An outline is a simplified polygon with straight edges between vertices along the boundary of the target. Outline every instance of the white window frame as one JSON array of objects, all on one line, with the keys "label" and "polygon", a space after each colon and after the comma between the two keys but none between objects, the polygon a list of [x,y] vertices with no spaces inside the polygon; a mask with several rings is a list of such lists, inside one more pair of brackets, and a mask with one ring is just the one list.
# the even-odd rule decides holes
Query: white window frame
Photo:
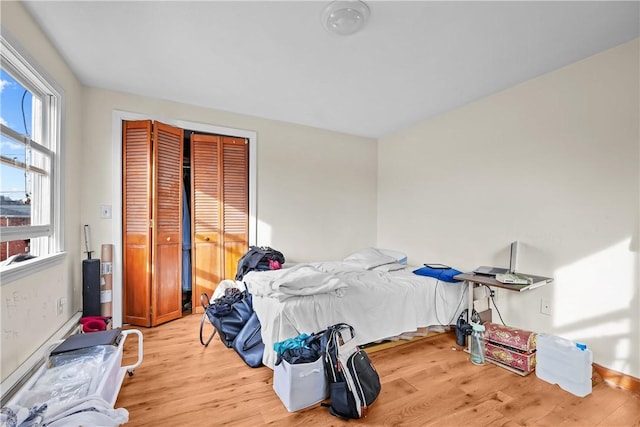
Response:
[{"label": "white window frame", "polygon": [[[43,109],[42,122],[34,117],[35,122],[33,132],[42,143],[42,145],[32,140],[24,144],[30,143],[31,148],[51,157],[49,176],[50,193],[48,209],[50,213],[49,224],[3,228],[0,237],[1,242],[48,236],[48,254],[25,261],[0,267],[0,286],[14,281],[50,267],[62,261],[66,255],[64,250],[63,209],[64,194],[61,177],[63,168],[63,130],[62,126],[64,115],[64,93],[56,83],[36,61],[28,55],[10,35],[4,32],[0,35],[2,67],[20,78],[20,83],[33,93],[42,96]],[[16,137],[15,132],[2,125],[2,132]],[[21,138],[27,138],[24,134]]]}]

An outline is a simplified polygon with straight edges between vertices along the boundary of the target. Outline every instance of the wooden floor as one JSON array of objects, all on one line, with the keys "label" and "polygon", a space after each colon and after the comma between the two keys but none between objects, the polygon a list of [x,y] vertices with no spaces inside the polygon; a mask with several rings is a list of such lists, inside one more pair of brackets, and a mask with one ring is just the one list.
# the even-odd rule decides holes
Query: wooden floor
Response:
[{"label": "wooden floor", "polygon": [[[535,373],[524,378],[491,364],[476,366],[469,362],[468,357],[456,344],[454,335],[446,333],[397,347],[369,353],[381,379],[382,391],[366,419],[346,422],[331,416],[326,408],[318,406],[294,413],[288,412],[272,389],[272,371],[265,367],[253,369],[246,366],[233,350],[224,347],[216,336],[208,348],[202,347],[198,339],[200,315],[191,315],[156,328],[144,329],[144,360],[131,377],[125,376],[116,405],[129,411],[129,426],[216,426],[220,425],[253,426],[269,425],[278,426],[331,426],[364,424],[372,426],[530,426],[640,426],[640,395],[599,382],[594,386],[592,394],[584,398],[577,397],[537,378]],[[135,335],[130,335],[125,345],[125,362],[135,360]]]}]

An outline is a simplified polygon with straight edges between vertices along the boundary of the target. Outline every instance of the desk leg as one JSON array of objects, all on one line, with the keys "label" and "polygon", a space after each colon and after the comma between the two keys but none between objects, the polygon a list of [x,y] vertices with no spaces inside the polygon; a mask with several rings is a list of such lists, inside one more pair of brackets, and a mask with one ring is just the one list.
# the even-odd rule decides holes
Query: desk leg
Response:
[{"label": "desk leg", "polygon": [[470,323],[471,321],[474,305],[474,293],[475,283],[471,281],[467,281],[468,287],[468,313],[467,322]]},{"label": "desk leg", "polygon": [[[467,321],[469,324],[471,323],[472,315],[474,307],[474,293],[475,283],[472,281],[467,281],[468,289],[468,314]],[[470,344],[469,339],[468,341],[467,350],[470,354],[470,348],[469,344]]]}]

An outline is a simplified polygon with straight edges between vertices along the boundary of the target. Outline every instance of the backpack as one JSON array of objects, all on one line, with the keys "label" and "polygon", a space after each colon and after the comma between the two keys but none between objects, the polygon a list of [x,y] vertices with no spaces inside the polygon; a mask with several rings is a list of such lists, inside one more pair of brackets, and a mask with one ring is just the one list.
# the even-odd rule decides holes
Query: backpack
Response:
[{"label": "backpack", "polygon": [[258,246],[250,246],[249,251],[244,254],[238,261],[237,272],[235,280],[240,281],[243,279],[244,275],[251,271],[257,270],[260,271],[279,269],[285,261],[285,259],[282,253],[270,247],[266,246],[256,247]]},{"label": "backpack", "polygon": [[379,377],[366,352],[355,345],[354,332],[352,327],[344,323],[339,323],[326,329],[323,338],[324,360],[325,372],[328,380],[330,403],[322,406],[327,406],[331,414],[343,419],[356,419],[366,417],[368,408],[377,398],[381,389]]}]

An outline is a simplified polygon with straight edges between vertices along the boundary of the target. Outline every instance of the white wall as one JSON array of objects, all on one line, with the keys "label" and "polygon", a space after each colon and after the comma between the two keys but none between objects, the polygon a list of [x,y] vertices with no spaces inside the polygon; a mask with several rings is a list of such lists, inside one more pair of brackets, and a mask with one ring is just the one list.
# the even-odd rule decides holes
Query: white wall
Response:
[{"label": "white wall", "polygon": [[[80,138],[82,115],[81,95],[82,87],[58,53],[24,9],[20,2],[2,2],[1,22],[3,35],[8,35],[19,44],[18,48],[38,63],[63,91],[65,99],[63,125],[63,140],[64,145],[63,162],[66,166],[62,177],[65,187],[64,200],[62,204],[64,210],[65,246],[68,255],[61,263],[27,278],[0,285],[1,315],[1,376],[3,381],[45,341],[81,308],[81,262],[79,205],[82,181],[79,167],[83,149]],[[63,309],[63,314],[57,314],[57,298],[66,298],[69,303]]]},{"label": "white wall", "polygon": [[[290,262],[341,258],[354,250],[374,244],[376,239],[376,190],[377,146],[375,140],[165,101],[82,87],[54,48],[19,2],[5,2],[2,6],[2,32],[10,34],[56,81],[64,91],[66,115],[63,125],[65,144],[63,179],[66,187],[64,206],[65,239],[68,256],[64,262],[40,274],[2,286],[2,380],[6,378],[75,313],[82,309],[81,292],[81,261],[84,257],[82,225],[90,224],[92,249],[98,253],[102,243],[112,243],[114,233],[121,232],[112,226],[113,220],[100,219],[99,204],[110,204],[122,195],[112,195],[114,175],[112,149],[112,110],[128,111],[170,121],[180,120],[253,131],[257,133],[257,192],[258,244],[272,246],[282,251]],[[55,300],[65,297],[69,302],[61,315],[57,315]]]},{"label": "white wall", "polygon": [[[520,271],[551,276],[555,279],[551,285],[521,294],[500,290],[496,301],[506,324],[540,332],[552,333],[589,344],[597,364],[640,378],[640,324],[638,240],[639,229],[639,44],[635,40],[392,135],[379,140],[378,246],[407,250],[410,263],[441,262],[466,272],[480,265],[508,266],[508,244],[516,239],[522,243]],[[540,315],[540,299],[550,300],[553,316]]]},{"label": "white wall", "polygon": [[[638,271],[639,150],[638,111],[638,41],[631,42],[378,141],[362,138],[159,100],[100,90],[83,88],[19,2],[2,2],[2,32],[8,31],[64,89],[66,95],[64,197],[67,261],[42,274],[2,287],[2,379],[80,308],[81,226],[91,224],[94,250],[113,239],[112,221],[99,219],[99,204],[113,202],[113,165],[111,116],[113,109],[253,131],[258,134],[258,243],[280,248],[291,261],[337,259],[358,248],[376,244],[376,208],[378,246],[407,250],[411,263],[444,262],[466,271],[480,264],[506,265],[508,243],[516,239],[523,243],[522,271],[554,276],[554,284],[522,295],[499,291],[497,301],[506,323],[542,332],[549,332],[586,342],[594,352],[594,362],[640,378]],[[9,317],[10,310],[3,304],[19,290],[21,315]],[[61,296],[73,301],[60,316],[47,301]],[[551,318],[538,313],[541,298],[550,299],[554,310]],[[512,208],[500,207],[499,195],[511,195]]]},{"label": "white wall", "polygon": [[[82,221],[92,227],[93,246],[98,249],[101,244],[114,243],[114,233],[121,233],[116,218],[120,213],[114,208],[114,220],[100,218],[99,204],[117,205],[121,194],[113,194],[113,180],[120,180],[120,171],[112,166],[121,160],[113,157],[112,142],[121,138],[112,131],[112,111],[117,110],[143,114],[165,122],[186,121],[256,132],[257,136],[257,244],[271,246],[281,251],[288,261],[302,261],[340,259],[355,250],[376,244],[376,203],[377,145],[375,140],[306,127],[127,94],[87,87],[83,103],[85,110],[84,142],[87,149],[81,165],[85,184],[81,214]],[[119,295],[117,277],[114,273],[114,297]]]}]

